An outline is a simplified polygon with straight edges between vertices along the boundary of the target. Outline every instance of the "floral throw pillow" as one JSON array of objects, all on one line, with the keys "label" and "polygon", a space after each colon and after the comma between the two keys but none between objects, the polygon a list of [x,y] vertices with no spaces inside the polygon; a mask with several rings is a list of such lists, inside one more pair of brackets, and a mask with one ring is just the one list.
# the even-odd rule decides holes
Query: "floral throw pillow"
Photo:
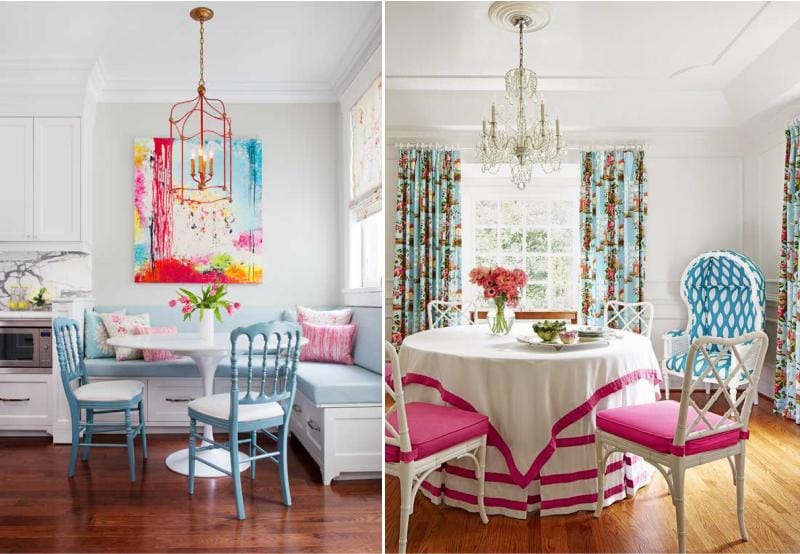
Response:
[{"label": "floral throw pillow", "polygon": [[297,305],[297,321],[300,323],[308,323],[314,325],[348,325],[351,321],[353,311],[349,308],[321,311]]},{"label": "floral throw pillow", "polygon": [[[134,326],[133,333],[137,335],[152,335],[177,334],[177,326],[155,327]],[[170,350],[143,350],[143,357],[146,362],[164,361],[178,359]]]},{"label": "floral throw pillow", "polygon": [[[85,357],[89,359],[102,358],[111,358],[115,356],[114,348],[105,343],[109,336],[101,317],[101,313],[93,311],[86,311],[85,316],[84,328],[85,344]],[[125,309],[114,313],[120,315],[125,315]]]},{"label": "floral throw pillow", "polygon": [[[134,334],[134,329],[136,326],[149,327],[150,321],[149,314],[126,315],[114,313],[100,314],[100,315],[110,338]],[[117,361],[123,361],[137,359],[142,359],[143,355],[141,350],[121,347],[114,347],[115,355]]]}]

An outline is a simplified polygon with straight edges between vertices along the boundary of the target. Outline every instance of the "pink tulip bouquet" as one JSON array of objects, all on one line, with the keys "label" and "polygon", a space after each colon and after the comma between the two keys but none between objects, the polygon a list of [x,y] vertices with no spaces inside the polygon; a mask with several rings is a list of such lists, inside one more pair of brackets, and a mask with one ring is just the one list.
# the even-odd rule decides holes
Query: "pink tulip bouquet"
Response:
[{"label": "pink tulip bouquet", "polygon": [[492,333],[497,334],[509,334],[513,321],[509,323],[505,310],[506,305],[513,307],[518,305],[522,289],[528,281],[528,277],[524,270],[499,267],[490,268],[485,266],[477,266],[471,270],[469,276],[470,282],[476,284],[482,288],[484,293],[484,298],[494,300],[497,311],[495,318],[490,318],[489,322]]},{"label": "pink tulip bouquet", "polygon": [[214,315],[218,321],[222,322],[222,309],[229,315],[232,315],[234,311],[241,307],[240,302],[232,302],[225,299],[227,292],[227,287],[225,284],[215,283],[205,287],[202,287],[199,295],[192,292],[187,289],[183,288],[178,289],[178,298],[169,301],[169,307],[180,307],[183,314],[184,321],[191,319],[192,314],[196,311],[200,311],[199,318],[202,322],[206,310],[213,311]]}]

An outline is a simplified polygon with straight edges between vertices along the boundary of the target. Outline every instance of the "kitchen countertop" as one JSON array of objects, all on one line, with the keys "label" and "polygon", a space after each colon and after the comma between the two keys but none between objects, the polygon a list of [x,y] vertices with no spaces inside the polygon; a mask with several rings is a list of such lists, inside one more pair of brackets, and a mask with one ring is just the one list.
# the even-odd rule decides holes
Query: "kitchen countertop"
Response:
[{"label": "kitchen countertop", "polygon": [[4,311],[0,311],[0,319],[52,319],[53,315],[53,311],[40,311],[26,310],[14,311],[6,310]]}]

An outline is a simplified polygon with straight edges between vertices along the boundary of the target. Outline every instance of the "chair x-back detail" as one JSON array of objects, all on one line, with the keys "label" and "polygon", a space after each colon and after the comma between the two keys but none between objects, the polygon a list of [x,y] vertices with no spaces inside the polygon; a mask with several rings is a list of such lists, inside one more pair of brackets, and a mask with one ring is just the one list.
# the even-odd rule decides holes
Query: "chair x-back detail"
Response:
[{"label": "chair x-back detail", "polygon": [[[632,453],[641,457],[656,468],[666,479],[676,511],[679,551],[686,552],[685,505],[685,471],[692,467],[726,458],[730,464],[737,493],[737,508],[739,528],[743,540],[749,540],[744,517],[744,497],[746,440],[749,436],[749,421],[768,344],[768,337],[762,330],[733,338],[700,337],[694,341],[688,352],[689,363],[704,360],[703,369],[696,375],[689,371],[684,374],[680,403],[669,400],[601,411],[597,415],[596,443],[598,471],[598,490],[603,492],[606,462],[611,454],[618,452]],[[716,382],[717,388],[701,407],[690,395],[696,385],[708,381]],[[603,505],[602,493],[598,498],[595,516],[599,518]],[[724,411],[721,415],[711,411],[719,403]],[[744,391],[737,395],[737,388],[744,386]],[[724,360],[730,360],[729,364],[723,365]]]},{"label": "chair x-back detail", "polygon": [[[90,383],[88,378],[83,356],[82,336],[78,322],[68,318],[59,317],[54,320],[53,326],[62,382],[71,415],[72,443],[68,477],[74,477],[77,462],[78,450],[82,448],[82,460],[88,461],[89,449],[93,447],[107,447],[128,448],[130,480],[135,482],[135,461],[134,440],[137,435],[141,435],[143,458],[147,458],[146,430],[142,395],[144,386],[142,382],[131,380],[113,380]],[[93,442],[94,434],[123,432],[126,436],[126,444],[97,443]],[[94,415],[121,413],[124,418],[124,423],[95,423]],[[135,410],[138,414],[138,424],[132,425],[132,414]],[[82,421],[81,416],[85,410],[86,419]]]},{"label": "chair x-back detail", "polygon": [[650,338],[653,323],[654,311],[653,303],[647,302],[638,302],[632,303],[617,301],[610,301],[606,303],[604,310],[604,318],[605,326],[611,328],[636,333]]},{"label": "chair x-back detail", "polygon": [[481,521],[488,524],[484,501],[486,443],[489,425],[487,416],[451,407],[417,402],[407,404],[404,397],[401,370],[398,357],[393,345],[386,341],[385,346],[386,360],[390,362],[392,375],[391,384],[385,380],[385,391],[393,401],[393,405],[385,412],[385,473],[399,478],[401,495],[399,542],[399,552],[403,554],[406,550],[409,517],[413,510],[414,499],[421,485],[430,474],[446,462],[466,457],[473,462],[478,486],[477,503]]},{"label": "chair x-back detail", "polygon": [[[246,518],[239,469],[241,463],[250,462],[250,478],[255,479],[255,461],[267,458],[278,465],[284,505],[288,506],[292,504],[288,477],[287,446],[290,418],[296,390],[296,373],[300,355],[301,327],[295,323],[275,321],[236,328],[231,333],[231,389],[229,393],[218,394],[193,400],[188,406],[190,421],[189,456],[189,494],[193,494],[195,482],[195,464],[199,461],[232,477],[238,519]],[[197,421],[225,429],[228,434],[228,443],[213,442],[206,446],[197,446],[196,441],[211,442],[197,431]],[[197,455],[215,447],[227,450],[230,454],[230,472]],[[257,444],[259,431],[277,444],[277,450],[270,452]],[[245,367],[241,365],[237,350],[239,339],[246,341]],[[240,455],[239,446],[242,442],[249,445],[249,456]],[[248,433],[247,438],[239,439],[239,433]],[[241,378],[244,390],[239,390]]]},{"label": "chair x-back detail", "polygon": [[447,326],[468,325],[474,324],[477,311],[475,305],[470,302],[450,302],[437,300],[429,302],[427,306],[428,328],[433,329]]},{"label": "chair x-back detail", "polygon": [[[687,366],[687,354],[690,344],[698,338],[705,336],[731,338],[764,329],[766,300],[764,276],[758,267],[744,255],[733,251],[715,251],[702,254],[690,262],[683,274],[681,286],[681,295],[686,305],[689,316],[686,329],[667,332],[664,336],[664,358],[662,366],[664,372],[665,392],[669,394],[669,375],[682,376]],[[693,369],[696,376],[702,373],[707,362],[701,357],[696,360]],[[731,359],[727,356],[722,360],[721,371],[726,374],[731,368]],[[708,393],[714,379],[706,379],[703,383]]]}]

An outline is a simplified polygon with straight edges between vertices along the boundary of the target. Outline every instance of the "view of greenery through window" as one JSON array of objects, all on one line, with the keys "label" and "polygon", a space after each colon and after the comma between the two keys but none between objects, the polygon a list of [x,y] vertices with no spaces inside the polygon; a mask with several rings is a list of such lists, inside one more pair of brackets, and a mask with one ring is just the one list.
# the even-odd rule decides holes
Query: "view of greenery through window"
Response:
[{"label": "view of greenery through window", "polygon": [[[574,284],[577,273],[577,203],[573,200],[545,199],[502,199],[498,200],[476,199],[474,203],[474,236],[472,241],[475,265],[499,265],[511,268],[523,268],[529,276],[518,310],[552,309],[575,309],[577,305],[577,292]],[[480,305],[485,306],[486,302],[477,289],[466,291],[466,298],[477,297]]]}]

